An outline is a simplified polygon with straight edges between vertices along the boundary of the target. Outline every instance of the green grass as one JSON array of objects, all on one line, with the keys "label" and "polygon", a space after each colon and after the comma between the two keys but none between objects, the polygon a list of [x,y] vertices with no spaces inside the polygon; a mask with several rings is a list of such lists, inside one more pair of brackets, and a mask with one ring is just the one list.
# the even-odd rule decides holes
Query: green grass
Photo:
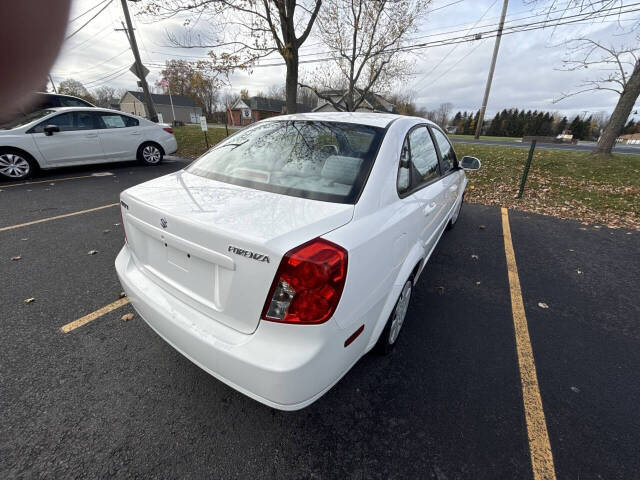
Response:
[{"label": "green grass", "polygon": [[601,223],[613,226],[623,226],[640,229],[640,155],[615,155],[608,157],[597,156],[587,152],[547,150],[539,150],[535,152],[524,194],[522,199],[515,199],[528,153],[527,149],[510,147],[464,144],[457,144],[456,149],[459,156],[469,155],[478,157],[482,162],[482,170],[470,174],[470,200],[488,204],[514,207],[569,218],[574,218],[587,223]]},{"label": "green grass", "polygon": [[[488,136],[481,136],[480,139],[483,140],[506,141],[511,142],[518,142],[522,140],[520,137],[510,137]],[[466,139],[464,140],[474,139],[474,135],[450,134],[449,137],[455,142],[456,139]]]},{"label": "green grass", "polygon": [[[181,127],[174,127],[174,132],[178,145],[178,149],[176,155],[186,158],[196,158],[206,151],[206,146],[204,134],[199,125],[188,125]],[[224,128],[209,128],[207,132],[208,141],[210,146],[214,145],[222,140],[226,137],[226,132]],[[229,135],[235,131],[229,130]]]}]

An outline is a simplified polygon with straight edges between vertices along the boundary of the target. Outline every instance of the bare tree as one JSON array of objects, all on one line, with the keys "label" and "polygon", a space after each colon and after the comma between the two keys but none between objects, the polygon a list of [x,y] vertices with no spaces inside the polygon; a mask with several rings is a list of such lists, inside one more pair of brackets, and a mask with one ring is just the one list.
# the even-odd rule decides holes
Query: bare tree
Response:
[{"label": "bare tree", "polygon": [[[244,54],[244,66],[249,65],[256,60],[276,52],[282,56],[286,65],[286,104],[287,112],[296,113],[299,60],[299,50],[309,36],[323,0],[191,0],[187,2],[180,0],[146,0],[146,13],[168,19],[177,15],[189,15],[187,30],[181,39],[170,35],[170,39],[176,46],[219,49],[230,48],[233,54]],[[191,25],[203,23],[207,22],[213,31],[207,33],[196,33]]]},{"label": "bare tree", "polygon": [[565,70],[572,71],[584,69],[595,69],[601,72],[600,76],[585,81],[574,91],[562,94],[554,103],[572,96],[593,91],[606,91],[615,92],[619,97],[615,108],[608,122],[602,132],[594,153],[610,155],[618,137],[622,131],[629,117],[640,94],[640,48],[622,47],[618,48],[604,44],[588,38],[581,38],[570,41],[569,58],[563,61]]},{"label": "bare tree", "polygon": [[449,116],[453,108],[453,104],[448,102],[447,103],[443,103],[439,105],[438,109],[436,111],[436,118],[435,122],[444,129],[446,127],[449,119]]},{"label": "bare tree", "polygon": [[[316,70],[313,86],[306,84],[301,85],[312,90],[321,98],[327,101],[337,110],[356,111],[362,104],[370,92],[382,93],[387,92],[411,73],[411,65],[401,53],[402,48],[411,33],[415,31],[420,20],[426,13],[430,0],[325,0],[325,4],[318,18],[320,38],[327,48],[335,68],[330,70],[325,68]],[[344,95],[339,100],[322,90],[335,89],[344,90]]]}]

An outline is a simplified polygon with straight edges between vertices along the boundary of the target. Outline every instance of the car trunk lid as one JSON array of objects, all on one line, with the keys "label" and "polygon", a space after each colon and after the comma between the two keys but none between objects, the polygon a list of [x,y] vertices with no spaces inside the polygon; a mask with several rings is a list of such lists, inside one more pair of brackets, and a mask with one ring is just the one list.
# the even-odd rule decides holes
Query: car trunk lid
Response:
[{"label": "car trunk lid", "polygon": [[290,249],[348,223],[353,216],[353,205],[317,201],[241,187],[205,178],[182,171],[129,188],[121,196],[121,205],[128,244],[137,266],[165,290],[213,319],[246,334],[252,333],[257,327],[265,300],[282,256]]}]

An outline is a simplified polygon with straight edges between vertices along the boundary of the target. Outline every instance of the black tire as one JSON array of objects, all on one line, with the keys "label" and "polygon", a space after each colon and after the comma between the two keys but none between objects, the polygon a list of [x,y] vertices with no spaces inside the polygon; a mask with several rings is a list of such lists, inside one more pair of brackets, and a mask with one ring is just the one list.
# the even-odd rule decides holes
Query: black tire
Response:
[{"label": "black tire", "polygon": [[34,158],[28,153],[18,149],[6,148],[0,148],[0,178],[6,180],[14,180],[12,181],[26,180],[38,171],[38,165]]},{"label": "black tire", "polygon": [[161,146],[156,143],[152,142],[147,142],[140,145],[138,149],[137,156],[138,161],[143,164],[151,166],[160,164],[162,161],[164,156],[164,152]]},{"label": "black tire", "polygon": [[447,230],[452,230],[455,226],[456,224],[462,209],[464,202],[464,193],[461,200],[461,201],[455,221],[451,220],[448,223],[446,227]]},{"label": "black tire", "polygon": [[[382,355],[388,355],[394,348],[400,333],[403,324],[406,317],[406,312],[410,303],[413,286],[413,274],[405,283],[396,303],[378,340],[375,348],[378,353]],[[402,318],[400,324],[397,328],[397,331],[393,332],[394,328],[394,320],[397,314],[402,314]],[[408,288],[408,298],[406,298],[406,304],[401,307],[401,301],[405,295]],[[398,312],[399,308],[403,308],[405,312]]]}]

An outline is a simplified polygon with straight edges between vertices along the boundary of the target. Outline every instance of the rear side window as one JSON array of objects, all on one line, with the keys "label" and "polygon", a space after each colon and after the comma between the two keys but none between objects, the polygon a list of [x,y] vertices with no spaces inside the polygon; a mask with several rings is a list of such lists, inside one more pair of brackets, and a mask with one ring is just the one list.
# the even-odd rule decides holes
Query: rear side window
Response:
[{"label": "rear side window", "polygon": [[81,100],[72,98],[64,97],[58,97],[61,106],[66,107],[85,107],[90,106],[88,102],[85,102]]},{"label": "rear side window", "polygon": [[432,131],[439,148],[441,156],[442,170],[443,175],[447,174],[450,171],[454,168],[456,161],[456,155],[454,150],[451,144],[447,138],[439,129],[433,128]]},{"label": "rear side window", "polygon": [[403,194],[419,188],[424,185],[438,178],[439,174],[438,156],[436,148],[426,126],[420,126],[410,131],[406,138],[401,151],[397,183],[397,189],[399,194]]},{"label": "rear side window", "polygon": [[110,113],[98,113],[100,128],[112,129],[113,128],[121,128],[138,126],[139,122],[137,119],[123,115]]},{"label": "rear side window", "polygon": [[262,190],[310,199],[342,203],[355,203],[365,184],[384,134],[384,129],[365,125],[337,122],[290,120],[259,123],[235,134],[209,151],[187,169],[190,173],[225,182]]}]

